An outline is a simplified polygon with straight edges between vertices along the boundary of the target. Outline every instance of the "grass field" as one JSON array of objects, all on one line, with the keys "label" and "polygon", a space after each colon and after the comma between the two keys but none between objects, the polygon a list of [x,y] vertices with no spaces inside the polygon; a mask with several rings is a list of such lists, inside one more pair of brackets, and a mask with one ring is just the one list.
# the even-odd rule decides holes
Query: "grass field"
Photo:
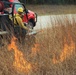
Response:
[{"label": "grass field", "polygon": [[[0,48],[0,75],[76,75],[76,23],[73,19],[73,23],[71,25],[70,20],[69,22],[67,18],[65,21],[65,25],[61,22],[58,20],[58,24],[57,22],[56,26],[52,26],[51,28],[41,30],[41,32],[37,34],[34,38],[35,38],[35,40],[30,38],[29,42],[25,42],[25,44],[23,45],[19,44],[14,37],[12,38],[11,43],[12,44],[8,44],[6,43],[8,42],[4,41],[5,42],[5,46]],[[30,41],[31,39],[31,43]]]},{"label": "grass field", "polygon": [[29,9],[35,12],[39,15],[45,15],[48,14],[46,15],[57,14],[75,14],[76,12],[76,5],[27,5],[27,7],[26,5],[27,9]]}]

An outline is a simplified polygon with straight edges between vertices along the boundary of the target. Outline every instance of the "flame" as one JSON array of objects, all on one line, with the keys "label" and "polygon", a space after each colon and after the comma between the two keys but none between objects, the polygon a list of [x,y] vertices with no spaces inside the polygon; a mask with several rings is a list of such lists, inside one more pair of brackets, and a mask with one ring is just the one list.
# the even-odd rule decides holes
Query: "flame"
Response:
[{"label": "flame", "polygon": [[35,43],[37,44],[34,44],[34,48],[33,46],[31,55],[35,55],[34,56],[38,53],[36,52],[39,52],[39,44]]},{"label": "flame", "polygon": [[69,37],[70,39],[70,44],[68,45],[66,41],[66,38],[64,38],[64,47],[60,55],[60,59],[58,61],[55,57],[55,55],[54,53],[53,62],[55,64],[59,62],[62,62],[68,58],[72,55],[75,49],[75,44],[72,39],[73,38]]},{"label": "flame", "polygon": [[[71,38],[71,41],[69,46],[67,43],[66,44],[65,42],[63,51],[60,56],[60,61],[62,62],[67,58],[71,56],[75,49],[75,44]],[[64,40],[66,43],[66,39]]]},{"label": "flame", "polygon": [[53,57],[53,62],[54,64],[58,63],[58,61],[55,56],[55,53]]},{"label": "flame", "polygon": [[[36,72],[38,69],[38,65],[39,61],[37,60],[39,60],[39,56],[40,46],[38,43],[35,43],[31,50],[30,58],[31,56],[31,58],[34,62],[32,67],[33,67],[33,71]],[[35,60],[36,61],[34,61],[34,60]]]},{"label": "flame", "polygon": [[13,49],[15,53],[15,59],[13,63],[13,66],[18,70],[24,72],[29,72],[31,69],[32,68],[30,63],[29,63],[23,58],[23,54],[19,49],[18,51],[18,47],[16,45],[16,41],[15,43],[16,39],[14,36],[11,41],[11,43],[8,47],[8,51],[9,50]]}]

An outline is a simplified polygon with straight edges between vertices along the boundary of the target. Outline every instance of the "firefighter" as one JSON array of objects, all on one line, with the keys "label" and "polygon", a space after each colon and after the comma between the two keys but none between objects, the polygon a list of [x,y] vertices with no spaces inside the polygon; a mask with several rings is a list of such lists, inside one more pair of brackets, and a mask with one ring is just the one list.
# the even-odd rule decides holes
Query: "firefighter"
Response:
[{"label": "firefighter", "polygon": [[22,28],[26,30],[29,30],[24,24],[22,21],[23,12],[23,8],[22,7],[18,8],[18,14],[15,15],[14,23],[16,28],[16,25],[18,25]]},{"label": "firefighter", "polygon": [[25,38],[25,33],[26,35],[27,31],[31,31],[31,29],[27,28],[23,22],[22,20],[23,14],[24,11],[22,7],[18,8],[18,14],[15,14],[14,23],[14,30],[17,38],[19,38],[19,40],[20,40],[19,36],[20,37],[23,39]]}]

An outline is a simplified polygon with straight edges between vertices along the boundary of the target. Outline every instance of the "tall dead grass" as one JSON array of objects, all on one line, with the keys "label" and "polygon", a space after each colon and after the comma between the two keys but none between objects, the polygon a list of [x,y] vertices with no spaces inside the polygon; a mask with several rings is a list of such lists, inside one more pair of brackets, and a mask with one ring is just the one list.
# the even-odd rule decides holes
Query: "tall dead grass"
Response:
[{"label": "tall dead grass", "polygon": [[[30,73],[28,73],[20,72],[15,69],[12,64],[13,64],[14,58],[14,51],[8,51],[7,46],[8,46],[7,43],[4,47],[0,48],[0,75],[76,75],[76,59],[75,61],[76,57],[76,23],[74,19],[73,20],[72,24],[67,18],[64,22],[63,24],[60,20],[57,20],[56,27],[55,25],[50,28],[42,30],[40,30],[42,31],[35,36],[35,40],[33,41],[35,41],[33,45],[30,48],[30,43],[29,41],[27,47],[26,45],[22,46],[21,44],[17,44],[19,49],[24,54],[24,58],[26,58],[26,60],[32,64],[32,70],[28,72]],[[53,62],[54,54],[57,61],[58,59],[59,61],[61,53],[64,48],[65,41],[64,40],[66,37],[66,42],[68,46],[70,46],[71,40],[70,38],[72,38],[73,43],[75,44],[75,48],[71,56],[68,57],[70,58],[67,58],[62,62],[55,63]],[[36,47],[35,46],[34,44],[37,44],[39,46],[37,47],[36,48],[37,52],[35,54],[33,53],[32,55],[32,48]],[[32,40],[31,42],[33,42]],[[69,51],[68,52],[69,54]]]},{"label": "tall dead grass", "polygon": [[74,5],[27,5],[26,7],[30,10],[31,10],[35,12],[39,15],[42,15],[51,14],[49,15],[54,14],[75,14],[76,12],[76,6]]},{"label": "tall dead grass", "polygon": [[[67,17],[64,19],[66,20],[62,20],[65,22],[61,22],[61,21],[57,19],[57,24],[56,22],[54,26],[52,26],[52,28],[45,29],[43,32],[38,35],[37,40],[40,44],[41,50],[39,55],[40,59],[40,63],[39,61],[40,65],[39,65],[40,67],[42,72],[41,75],[75,75],[76,73],[75,69],[76,70],[75,66],[76,68],[75,64],[76,62],[75,57],[76,59],[76,55],[75,52],[76,54],[76,49],[75,47],[74,51],[71,56],[62,62],[54,64],[52,60],[54,58],[54,54],[57,61],[58,60],[60,59],[60,55],[64,48],[65,43],[64,39],[66,38],[66,43],[69,47],[70,46],[71,40],[72,38],[72,40],[75,45],[76,48],[76,39],[75,41],[76,35],[76,25],[75,25],[76,23],[74,19],[72,18],[73,21],[71,22],[69,21]],[[70,50],[69,50],[67,54],[70,53]]]}]

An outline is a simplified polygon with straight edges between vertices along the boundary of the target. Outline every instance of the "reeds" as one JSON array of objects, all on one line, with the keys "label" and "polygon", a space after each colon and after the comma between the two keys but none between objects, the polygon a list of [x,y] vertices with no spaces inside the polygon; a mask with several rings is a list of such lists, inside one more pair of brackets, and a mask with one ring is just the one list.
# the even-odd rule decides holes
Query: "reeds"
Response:
[{"label": "reeds", "polygon": [[[35,34],[34,40],[35,38],[34,42],[30,40],[32,40],[32,38],[29,40],[32,42],[29,42],[23,46],[21,44],[17,44],[17,45],[19,49],[23,54],[24,60],[26,57],[26,59],[30,64],[31,62],[32,68],[32,70],[27,73],[21,72],[16,70],[14,66],[12,65],[14,60],[14,51],[8,51],[7,45],[0,49],[0,75],[75,75],[76,73],[76,59],[75,61],[76,57],[76,24],[75,19],[72,18],[72,22],[70,22],[70,21],[67,17],[62,21],[59,19],[58,18],[54,24],[56,24],[51,26],[53,27],[49,28],[48,28],[41,30],[41,32],[36,35]],[[64,47],[68,48],[67,49],[67,51],[63,49],[65,49]],[[61,59],[61,54],[62,56],[63,62]],[[72,52],[70,51],[72,48]]]}]

